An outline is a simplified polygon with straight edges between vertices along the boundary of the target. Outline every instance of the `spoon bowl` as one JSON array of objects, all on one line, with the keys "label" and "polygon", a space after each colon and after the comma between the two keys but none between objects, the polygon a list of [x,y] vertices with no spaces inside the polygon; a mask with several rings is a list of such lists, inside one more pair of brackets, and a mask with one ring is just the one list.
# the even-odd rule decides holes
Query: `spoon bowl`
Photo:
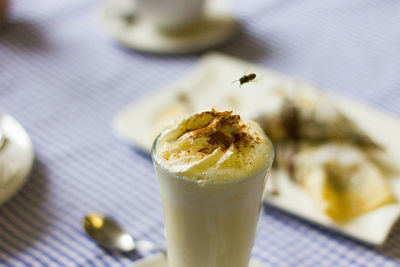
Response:
[{"label": "spoon bowl", "polygon": [[116,221],[109,217],[97,212],[93,212],[85,216],[83,220],[83,226],[88,236],[98,244],[105,248],[113,250],[117,250],[123,252],[128,252],[136,250],[141,254],[145,254],[154,251],[160,252],[166,255],[166,251],[162,248],[149,241],[141,240],[134,240],[132,236],[123,229]]}]

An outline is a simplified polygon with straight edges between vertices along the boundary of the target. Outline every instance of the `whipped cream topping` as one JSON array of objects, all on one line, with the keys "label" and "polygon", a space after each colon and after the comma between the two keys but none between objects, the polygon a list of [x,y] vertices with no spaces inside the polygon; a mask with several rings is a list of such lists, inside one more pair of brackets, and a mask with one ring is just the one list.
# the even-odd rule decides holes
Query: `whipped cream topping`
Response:
[{"label": "whipped cream topping", "polygon": [[241,119],[239,115],[233,115],[231,111],[219,112],[212,110],[186,116],[181,120],[170,125],[163,131],[157,140],[155,147],[154,160],[161,166],[171,172],[191,180],[195,180],[203,182],[220,182],[241,179],[261,171],[270,166],[273,155],[273,150],[271,144],[262,130],[256,122]]}]

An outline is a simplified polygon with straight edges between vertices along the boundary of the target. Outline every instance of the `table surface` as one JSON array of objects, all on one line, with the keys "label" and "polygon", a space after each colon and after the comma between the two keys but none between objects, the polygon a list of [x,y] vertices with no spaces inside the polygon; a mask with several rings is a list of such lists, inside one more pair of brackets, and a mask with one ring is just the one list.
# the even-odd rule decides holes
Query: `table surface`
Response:
[{"label": "table surface", "polygon": [[[102,250],[89,240],[81,228],[81,219],[87,212],[95,210],[110,214],[119,220],[135,237],[148,239],[164,245],[162,213],[157,183],[149,156],[139,152],[116,138],[112,133],[111,124],[113,118],[122,107],[164,87],[186,73],[200,58],[201,54],[174,57],[143,54],[125,49],[109,39],[100,27],[96,12],[101,1],[85,0],[47,0],[35,1],[14,1],[10,22],[0,28],[0,110],[10,114],[22,123],[32,138],[35,147],[36,159],[30,180],[19,194],[0,208],[0,265],[23,266],[61,265],[74,266],[126,266],[134,260],[135,256]],[[362,0],[300,1],[290,0],[246,1],[230,0],[234,13],[242,24],[242,30],[235,39],[216,50],[251,61],[315,84],[327,91],[331,91],[370,105],[395,116],[400,116],[400,2],[395,0]],[[385,246],[373,248],[303,221],[267,205],[253,251],[254,257],[272,266],[383,266],[400,265],[400,225],[396,225]]]}]

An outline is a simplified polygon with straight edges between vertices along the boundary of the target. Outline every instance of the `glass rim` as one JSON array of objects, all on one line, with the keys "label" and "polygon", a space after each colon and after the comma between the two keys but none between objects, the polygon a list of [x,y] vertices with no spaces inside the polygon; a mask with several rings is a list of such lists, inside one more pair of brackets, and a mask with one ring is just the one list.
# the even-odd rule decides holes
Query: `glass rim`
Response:
[{"label": "glass rim", "polygon": [[[245,181],[250,176],[255,177],[259,174],[265,171],[268,172],[272,167],[272,165],[275,159],[275,148],[272,143],[268,136],[264,132],[266,139],[270,146],[271,150],[271,156],[268,162],[266,167],[261,169],[261,170],[250,174],[246,176],[239,179],[231,179],[234,181],[224,181],[225,185],[227,183],[236,183]],[[186,181],[195,183],[198,181],[195,179],[193,179],[187,176],[177,174],[172,172],[158,163],[155,156],[156,149],[158,141],[162,134],[162,131],[161,133],[157,135],[152,144],[151,152],[151,156],[153,164],[164,170],[168,173],[172,174],[174,177],[182,179]],[[224,183],[212,182],[208,182],[208,184],[212,184],[219,185],[217,184],[222,184]]]}]

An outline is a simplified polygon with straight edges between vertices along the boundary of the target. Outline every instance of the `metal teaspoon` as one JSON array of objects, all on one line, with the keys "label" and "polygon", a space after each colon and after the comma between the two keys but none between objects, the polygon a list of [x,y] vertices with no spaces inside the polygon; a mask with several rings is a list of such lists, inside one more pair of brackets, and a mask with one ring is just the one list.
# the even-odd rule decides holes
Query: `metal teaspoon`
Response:
[{"label": "metal teaspoon", "polygon": [[143,240],[134,240],[132,236],[128,233],[115,221],[111,218],[103,214],[95,212],[92,212],[85,216],[83,220],[83,226],[86,232],[90,238],[100,245],[108,249],[117,250],[123,252],[128,252],[136,250],[140,253],[147,253],[153,251],[161,252],[166,255],[166,250],[160,247],[149,241]]}]

